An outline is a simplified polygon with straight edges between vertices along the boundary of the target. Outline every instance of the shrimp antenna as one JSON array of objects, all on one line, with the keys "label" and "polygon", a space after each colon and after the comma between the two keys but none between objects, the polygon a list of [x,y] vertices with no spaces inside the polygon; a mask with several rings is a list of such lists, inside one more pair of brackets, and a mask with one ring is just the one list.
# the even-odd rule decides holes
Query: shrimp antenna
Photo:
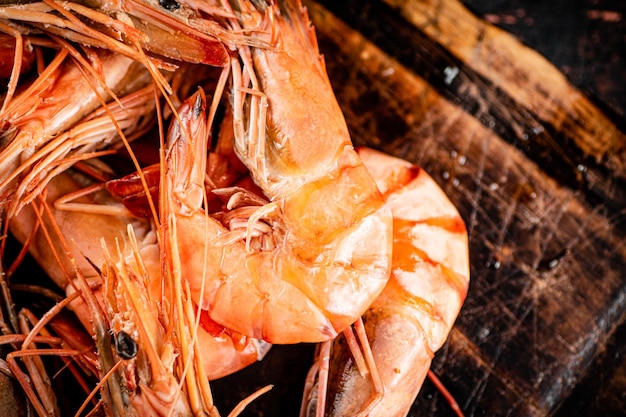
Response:
[{"label": "shrimp antenna", "polygon": [[240,415],[244,411],[246,407],[261,396],[270,391],[273,387],[273,385],[268,385],[253,393],[239,402],[235,408],[229,413],[227,417],[236,417]]},{"label": "shrimp antenna", "polygon": [[9,34],[15,38],[15,50],[12,69],[3,104],[0,110],[0,114],[2,114],[10,102],[16,90],[21,68],[23,53],[23,39],[19,31],[1,22],[0,23],[0,31]]},{"label": "shrimp antenna", "polygon": [[[130,145],[130,140],[127,138],[110,108],[93,84],[90,77],[84,76],[101,102],[102,107],[109,116],[116,129],[121,140],[130,157],[137,172],[145,192],[147,200],[153,214],[155,223],[158,229],[160,226],[156,216],[156,211],[154,202],[150,193],[148,185],[138,160]],[[150,59],[143,53],[143,49],[136,43],[137,51],[141,59],[139,60],[146,68],[150,73],[157,88],[172,108],[174,107],[169,98],[172,93],[171,88],[161,73],[157,71]],[[68,43],[51,34],[60,44],[66,45],[70,52],[75,51],[72,55],[83,65],[79,67],[84,74],[83,68],[86,68],[88,72],[96,76],[95,71]],[[108,86],[105,81],[98,76],[97,79],[107,92],[117,103],[123,109],[124,105],[120,100]],[[76,19],[71,13],[68,13],[71,18]],[[132,54],[133,58],[136,59],[136,54]],[[155,97],[155,106],[157,101]],[[54,2],[50,0],[43,0],[48,1]]]},{"label": "shrimp antenna", "polygon": [[465,417],[460,407],[454,397],[431,369],[429,369],[427,375],[433,384],[442,395],[454,413],[459,417]]},{"label": "shrimp antenna", "polygon": [[[63,251],[69,260],[74,270],[77,279],[77,283],[75,283],[62,261],[50,235],[46,227],[40,227],[47,241],[50,249],[59,266],[75,290],[80,293],[81,297],[88,307],[91,314],[95,336],[96,346],[99,353],[98,357],[100,362],[102,371],[106,372],[114,366],[114,362],[111,350],[111,344],[109,335],[107,329],[107,324],[100,306],[89,286],[86,279],[78,267],[75,259],[68,246],[49,206],[42,196],[41,201],[42,212],[34,210],[39,222],[43,226],[43,222],[42,213],[46,215]],[[123,415],[123,404],[122,393],[120,389],[119,378],[118,374],[113,374],[114,383],[107,384],[109,389],[103,393],[106,396],[111,395],[115,410],[118,415]]]},{"label": "shrimp antenna", "polygon": [[175,276],[171,277],[174,285],[174,294],[176,313],[178,317],[179,339],[181,351],[181,358],[184,365],[183,375],[181,376],[179,386],[181,387],[185,382],[189,390],[189,397],[192,409],[199,409],[199,400],[196,388],[198,383],[193,372],[189,372],[189,368],[196,355],[194,350],[190,347],[188,341],[183,337],[187,332],[185,328],[187,314],[183,301],[186,291],[182,284],[182,278],[180,275],[180,258],[176,242],[177,238],[177,233],[176,222],[174,216],[169,216],[168,221],[173,243],[171,246],[171,255],[170,260],[173,264],[171,273]]},{"label": "shrimp antenna", "polygon": [[37,322],[30,331],[25,340],[23,345],[28,345],[32,342],[34,337],[38,334],[45,325],[64,308],[80,295],[79,293],[74,293],[64,299],[60,302],[56,303],[53,307],[46,312],[42,318],[37,321]]},{"label": "shrimp antenna", "polygon": [[51,77],[54,77],[58,69],[69,53],[69,50],[63,48],[56,54],[54,58],[39,75],[35,81],[28,88],[23,94],[19,94],[15,100],[12,100],[10,104],[0,112],[0,118],[2,118],[6,115],[12,112],[31,96],[36,95],[38,90],[46,89],[46,85],[45,81]]},{"label": "shrimp antenna", "polygon": [[86,408],[88,404],[94,397],[103,387],[107,382],[119,368],[123,363],[123,361],[118,361],[104,376],[98,383],[87,397],[83,402],[80,407],[75,414],[75,417],[79,417]]},{"label": "shrimp antenna", "polygon": [[27,378],[17,363],[17,358],[24,358],[34,356],[73,356],[80,355],[80,352],[75,350],[51,349],[29,349],[25,350],[22,350],[10,352],[6,357],[6,361],[11,371],[29,399],[31,403],[39,415],[49,415],[45,405],[42,404]]},{"label": "shrimp antenna", "polygon": [[[70,43],[55,35],[51,34],[49,36],[65,49],[66,49],[75,61],[79,64],[78,67],[94,92],[97,93],[97,90],[92,82],[92,77],[96,79],[98,83],[111,98],[121,105],[119,99],[113,91],[107,84],[102,74],[98,73],[85,59]],[[90,77],[85,73],[85,69],[89,73]],[[94,59],[95,55],[93,55]]]}]

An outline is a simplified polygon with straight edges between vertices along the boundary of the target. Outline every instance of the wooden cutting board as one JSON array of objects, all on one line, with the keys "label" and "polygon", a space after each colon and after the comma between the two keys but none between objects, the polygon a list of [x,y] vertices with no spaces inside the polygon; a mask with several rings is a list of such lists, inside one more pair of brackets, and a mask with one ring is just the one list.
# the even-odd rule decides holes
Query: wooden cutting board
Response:
[{"label": "wooden cutting board", "polygon": [[[466,416],[488,415],[492,416],[621,415],[626,405],[624,348],[626,305],[626,142],[624,118],[608,118],[552,64],[505,32],[476,17],[456,0],[325,1],[307,3],[337,96],[356,144],[374,147],[417,163],[429,172],[455,202],[468,226],[472,267],[469,296],[448,342],[437,355],[433,367],[461,406]],[[276,347],[265,362],[213,385],[225,411],[236,401],[222,396],[244,392],[267,383],[276,383],[274,391],[250,407],[245,415],[297,416],[299,397],[313,346]],[[433,387],[427,383],[410,416],[440,416],[454,415]],[[610,398],[600,404],[593,397]]]}]

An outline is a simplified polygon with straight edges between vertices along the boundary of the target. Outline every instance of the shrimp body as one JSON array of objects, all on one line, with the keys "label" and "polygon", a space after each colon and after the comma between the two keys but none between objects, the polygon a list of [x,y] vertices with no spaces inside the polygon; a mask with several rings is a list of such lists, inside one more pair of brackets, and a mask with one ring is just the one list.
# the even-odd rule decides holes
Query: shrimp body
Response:
[{"label": "shrimp body", "polygon": [[[0,134],[2,141],[0,148],[0,202],[10,205],[10,215],[32,199],[37,192],[28,198],[33,189],[40,190],[52,176],[68,167],[72,163],[58,163],[65,158],[95,151],[103,148],[117,140],[121,131],[129,135],[143,127],[142,118],[149,121],[154,108],[152,103],[143,99],[142,93],[130,94],[146,86],[150,79],[147,71],[134,61],[126,57],[105,52],[92,55],[96,65],[100,70],[97,74],[89,75],[81,64],[67,57],[67,51],[60,51],[56,58],[34,82],[14,98],[0,115],[0,125],[4,128]],[[112,94],[128,97],[115,105],[111,104],[112,114],[103,113],[87,117],[111,98]],[[117,120],[117,126],[111,123],[111,116]]]},{"label": "shrimp body", "polygon": [[[426,172],[407,162],[363,147],[358,153],[374,177],[394,216],[393,271],[389,283],[363,316],[365,327],[377,367],[386,389],[380,401],[365,415],[392,417],[406,416],[427,374],[433,355],[444,343],[466,297],[469,281],[469,261],[467,236],[465,226],[456,209],[443,192]],[[326,416],[355,416],[364,411],[362,406],[375,396],[371,380],[360,375],[350,359],[350,353],[342,341],[338,340],[332,346]]]},{"label": "shrimp body", "polygon": [[[238,58],[232,61],[235,151],[269,201],[248,215],[247,228],[240,232],[231,231],[201,211],[202,176],[206,152],[206,141],[177,139],[177,152],[170,151],[167,178],[172,180],[165,195],[171,196],[171,207],[180,231],[177,244],[181,253],[183,273],[190,284],[195,301],[214,321],[248,336],[276,343],[314,342],[332,339],[360,316],[386,284],[390,274],[392,225],[391,214],[375,184],[353,148],[344,119],[332,92],[307,16],[299,7],[287,3],[280,10],[272,4],[258,10],[247,2],[240,2],[241,25],[247,30],[262,24],[267,36],[262,42],[274,42],[270,48],[241,47],[243,70]],[[190,155],[202,155],[194,158],[199,168],[180,169],[192,160]],[[264,235],[263,243],[256,243],[256,235]]]}]

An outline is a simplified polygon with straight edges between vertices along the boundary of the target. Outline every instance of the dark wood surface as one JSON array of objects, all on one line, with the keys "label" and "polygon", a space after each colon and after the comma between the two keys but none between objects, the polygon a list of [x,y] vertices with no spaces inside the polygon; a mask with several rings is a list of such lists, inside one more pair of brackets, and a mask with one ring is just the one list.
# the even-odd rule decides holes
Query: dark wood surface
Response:
[{"label": "dark wood surface", "polygon": [[[465,4],[473,11],[502,28],[514,34],[518,39],[541,53],[560,70],[616,123],[623,129],[626,118],[626,37],[626,4],[622,2],[596,0],[540,2],[524,1],[513,1],[465,0]],[[617,328],[604,347],[600,347],[598,356],[589,367],[586,375],[577,382],[576,387],[556,412],[557,417],[576,416],[626,416],[626,326],[623,322]],[[622,278],[626,275],[622,269]]]},{"label": "dark wood surface", "polygon": [[[454,201],[468,225],[472,263],[470,293],[448,343],[436,356],[433,367],[468,416],[567,416],[624,415],[626,408],[626,329],[623,324],[626,311],[626,212],[625,67],[626,6],[607,1],[465,1],[466,5],[487,21],[473,21],[468,12],[451,1],[325,1],[309,5],[331,78],[356,143],[375,147],[418,163],[434,177]],[[216,398],[273,382],[276,389],[249,408],[245,415],[295,416],[312,346],[277,347],[264,362],[215,384]],[[411,411],[410,416],[450,416],[454,414],[428,381]],[[488,21],[516,35],[521,42],[503,32],[493,32]],[[475,41],[463,32],[479,26]],[[235,401],[224,398],[224,410]]]},{"label": "dark wood surface", "polygon": [[464,0],[463,2],[470,10],[512,34],[518,39],[544,56],[566,75],[568,79],[617,120],[626,118],[626,43],[626,6],[623,2],[607,0],[558,0],[547,2],[540,2],[525,0]]}]

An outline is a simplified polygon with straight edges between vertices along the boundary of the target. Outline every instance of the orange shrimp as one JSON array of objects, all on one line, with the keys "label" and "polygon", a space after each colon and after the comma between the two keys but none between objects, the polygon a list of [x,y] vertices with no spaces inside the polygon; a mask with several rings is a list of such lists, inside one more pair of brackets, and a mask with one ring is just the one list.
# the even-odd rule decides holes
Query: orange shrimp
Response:
[{"label": "orange shrimp", "polygon": [[[366,148],[359,148],[359,155],[374,178],[394,216],[393,272],[389,283],[363,316],[366,330],[376,364],[385,388],[379,399],[369,378],[363,377],[350,359],[350,353],[342,340],[334,341],[330,363],[326,415],[335,417],[360,415],[394,417],[406,416],[427,374],[433,355],[445,342],[467,294],[469,279],[469,264],[468,241],[465,226],[456,209],[430,176],[418,167],[400,159]],[[302,415],[315,415],[316,405],[306,393]]]},{"label": "orange shrimp", "polygon": [[333,338],[360,317],[386,284],[390,274],[392,226],[391,214],[373,180],[353,148],[343,116],[335,99],[307,15],[298,2],[254,7],[250,1],[237,2],[239,19],[231,21],[234,30],[241,30],[259,38],[261,43],[271,43],[270,48],[241,45],[238,57],[231,58],[235,151],[249,169],[253,179],[270,201],[249,214],[246,229],[230,231],[202,210],[207,141],[184,135],[169,138],[165,195],[168,200],[165,214],[170,225],[172,244],[180,254],[182,274],[189,283],[194,301],[215,321],[248,336],[274,343],[316,342]]},{"label": "orange shrimp", "polygon": [[[179,274],[180,259],[171,248],[160,246],[170,231],[164,224],[160,233],[151,219],[136,218],[125,214],[125,210],[105,189],[89,194],[59,208],[51,207],[54,202],[89,185],[89,180],[77,173],[66,171],[52,178],[45,188],[47,204],[36,200],[10,219],[10,228],[13,235],[24,243],[33,232],[28,249],[58,285],[67,290],[70,297],[77,291],[81,296],[70,304],[86,328],[94,331],[100,357],[107,362],[101,365],[103,379],[107,370],[116,375],[108,386],[112,393],[109,408],[115,409],[118,415],[217,415],[208,384],[209,379],[223,376],[260,359],[267,350],[267,343],[240,336],[198,314],[192,303],[189,288]],[[181,132],[195,132],[206,138],[205,96],[199,92],[183,103],[170,129],[169,137],[174,138]],[[128,335],[131,345],[139,347],[135,356],[116,358],[107,340],[109,332],[118,335]],[[121,371],[112,371],[122,360]]]},{"label": "orange shrimp", "polygon": [[[61,49],[36,80],[15,97],[0,114],[1,137],[3,145],[0,149],[0,202],[8,206],[9,216],[32,199],[51,177],[70,166],[74,157],[102,149],[119,139],[120,132],[129,135],[141,131],[153,121],[154,101],[149,99],[153,90],[144,88],[150,81],[149,73],[139,64],[123,56],[107,53],[94,53],[90,56],[92,63],[68,58],[68,49]],[[109,112],[101,111],[90,114],[117,95],[124,97],[108,107]],[[64,160],[71,162],[59,163]]]},{"label": "orange shrimp", "polygon": [[4,2],[0,7],[0,17],[19,25],[24,33],[43,31],[78,43],[108,50],[132,59],[138,59],[148,65],[152,63],[171,69],[176,67],[162,59],[146,56],[146,51],[165,58],[222,67],[228,64],[229,51],[225,43],[234,41],[238,37],[224,30],[213,20],[202,18],[196,10],[174,0],[158,2],[142,0],[73,2],[62,2],[54,0],[46,0],[33,2],[16,0],[15,2]]},{"label": "orange shrimp", "polygon": [[[52,210],[48,205],[60,196],[84,186],[77,184],[70,174],[62,173],[52,179],[46,188],[48,203],[38,204],[37,200],[26,207],[10,220],[11,233],[20,241],[24,241],[35,231],[34,238],[30,240],[29,251],[55,282],[68,291],[69,296],[78,291],[81,297],[73,302],[71,307],[87,329],[94,333],[101,370],[100,378],[105,382],[103,397],[111,415],[155,414],[154,407],[167,415],[170,410],[184,410],[187,402],[180,394],[177,380],[173,377],[174,351],[170,341],[163,338],[152,338],[161,328],[157,309],[158,301],[150,298],[154,293],[153,286],[140,272],[159,270],[159,264],[149,263],[150,244],[156,241],[149,222],[117,216],[104,216],[95,214]],[[129,322],[141,323],[142,335],[141,342],[142,350],[137,359],[122,362],[122,371],[110,371],[120,364],[121,359],[116,357],[109,340],[109,333],[116,334],[123,331],[137,340],[138,329],[130,327]],[[113,204],[104,192],[90,196],[92,201],[101,204]],[[130,264],[120,264],[125,258],[121,255],[122,247],[130,258],[134,254],[138,260]],[[154,303],[149,315],[145,310],[145,297]],[[161,402],[157,404],[153,398],[145,398],[156,391]],[[109,242],[111,253],[102,247],[102,242]],[[126,392],[131,393],[132,402],[124,398]],[[144,302],[136,306],[129,301],[130,296],[133,301]],[[84,280],[97,287],[81,285]],[[133,395],[139,386],[141,395]],[[127,225],[133,229],[126,233]],[[180,412],[171,415],[185,415]]]},{"label": "orange shrimp", "polygon": [[[463,223],[438,223],[442,213],[456,219],[455,209],[436,212],[435,221],[408,216],[405,207],[417,197],[409,192],[424,193],[416,181],[401,183],[411,169],[394,161],[381,165],[399,166],[395,180],[375,180],[367,169],[379,166],[380,157],[369,168],[353,148],[346,125],[331,88],[310,22],[299,0],[281,2],[240,0],[175,3],[180,10],[168,11],[137,0],[101,3],[93,10],[77,3],[46,0],[25,5],[0,7],[1,17],[140,60],[163,93],[171,92],[166,78],[154,69],[153,63],[172,70],[175,64],[143,55],[144,49],[172,59],[221,66],[223,70],[208,118],[203,93],[198,92],[174,112],[160,166],[159,210],[147,219],[132,218],[103,191],[83,198],[82,204],[103,207],[108,217],[99,211],[68,211],[68,206],[46,209],[57,233],[38,233],[29,248],[59,284],[82,297],[72,306],[88,327],[92,320],[99,351],[106,352],[101,369],[115,374],[109,386],[112,407],[119,414],[147,413],[216,414],[205,376],[212,370],[210,348],[199,344],[216,339],[205,330],[213,326],[240,334],[252,344],[256,339],[274,343],[330,341],[365,314],[375,359],[388,392],[378,400],[368,380],[349,370],[339,372],[356,387],[345,398],[328,401],[340,416],[404,406],[421,384],[421,373],[449,330],[467,289],[467,274],[414,237],[431,228],[439,229]],[[0,196],[7,199],[12,232],[23,241],[39,223],[44,204],[36,199],[46,189],[48,203],[82,187],[66,170],[72,161],[28,148],[22,143],[0,158],[0,167],[16,167],[20,175],[0,178]],[[212,213],[206,190],[208,144],[226,75],[231,77],[232,130],[235,151],[259,189],[259,195],[232,187],[213,190],[228,201],[225,213]],[[104,341],[108,329],[135,340],[140,351],[121,365]],[[379,330],[385,335],[415,337],[417,357],[400,364],[407,354],[390,345],[394,339],[376,335]],[[399,289],[416,270],[432,264],[430,287]],[[165,32],[180,29],[182,43],[195,44],[179,56]],[[83,114],[55,131],[56,136],[82,118]],[[436,280],[443,275],[451,279],[451,290]],[[419,377],[417,387],[405,381],[413,372]],[[449,308],[439,311],[446,296],[454,297]],[[70,258],[50,257],[50,247]],[[91,289],[83,277],[91,278],[101,289]],[[425,254],[430,263],[416,264],[414,260]],[[26,168],[38,160],[44,171]],[[416,318],[406,318],[406,309],[418,311]],[[19,195],[10,201],[8,192],[17,189]],[[27,126],[24,135],[40,128]],[[29,113],[15,107],[16,116]],[[400,391],[401,401],[388,391]],[[410,304],[398,300],[409,294]],[[52,162],[60,168],[46,171]],[[85,17],[96,29],[81,22]],[[229,345],[223,355],[236,350]],[[131,401],[123,399],[127,388]],[[32,205],[19,212],[29,200]]]}]

